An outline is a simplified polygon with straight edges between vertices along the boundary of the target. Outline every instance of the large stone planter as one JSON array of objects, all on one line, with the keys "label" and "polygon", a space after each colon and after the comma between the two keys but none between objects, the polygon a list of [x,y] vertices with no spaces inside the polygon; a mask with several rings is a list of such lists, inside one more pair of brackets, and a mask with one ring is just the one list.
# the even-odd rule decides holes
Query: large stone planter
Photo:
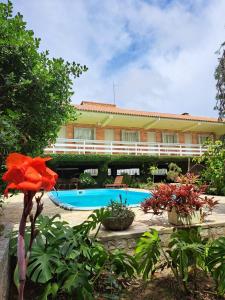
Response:
[{"label": "large stone planter", "polygon": [[8,295],[10,283],[10,273],[9,248],[9,243],[10,237],[9,239],[9,234],[11,231],[11,225],[6,225],[3,232],[0,236],[0,300],[6,300],[8,299]]},{"label": "large stone planter", "polygon": [[118,231],[125,230],[130,227],[134,220],[134,214],[131,214],[126,217],[108,217],[103,220],[102,223],[106,230]]},{"label": "large stone planter", "polygon": [[195,211],[189,215],[182,215],[178,213],[177,213],[175,208],[174,208],[169,212],[168,213],[168,220],[170,224],[177,225],[192,225],[202,223],[202,217],[201,210]]}]

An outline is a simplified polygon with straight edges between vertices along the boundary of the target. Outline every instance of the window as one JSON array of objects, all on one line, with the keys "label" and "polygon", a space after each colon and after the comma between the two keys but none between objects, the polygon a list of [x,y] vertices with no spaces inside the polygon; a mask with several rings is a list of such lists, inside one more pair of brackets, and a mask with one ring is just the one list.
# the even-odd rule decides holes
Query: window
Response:
[{"label": "window", "polygon": [[147,138],[148,142],[153,143],[157,142],[156,141],[156,133],[154,132],[148,132],[147,134]]},{"label": "window", "polygon": [[92,176],[98,176],[98,169],[86,169],[85,168],[84,173],[87,173],[91,175]]},{"label": "window", "polygon": [[138,168],[132,168],[130,169],[118,169],[117,171],[117,175],[121,175],[126,174],[133,176],[131,175],[140,175],[140,169]]},{"label": "window", "polygon": [[190,133],[186,133],[185,135],[184,133],[184,140],[185,144],[189,145],[192,144],[192,135]]},{"label": "window", "polygon": [[176,143],[178,142],[178,138],[176,133],[163,133],[162,139],[163,137],[163,143]]},{"label": "window", "polygon": [[108,141],[114,141],[114,130],[112,129],[105,129],[104,134],[105,140]]},{"label": "window", "polygon": [[74,137],[75,139],[90,140],[94,140],[95,138],[95,129],[93,128],[75,128]]},{"label": "window", "polygon": [[198,136],[198,140],[199,144],[203,144],[207,141],[206,140],[211,138],[211,136],[207,134],[202,134]]},{"label": "window", "polygon": [[122,130],[122,141],[135,142],[139,142],[140,140],[140,135],[138,131],[130,131]]},{"label": "window", "polygon": [[58,138],[66,138],[66,126],[62,126],[58,133]]}]

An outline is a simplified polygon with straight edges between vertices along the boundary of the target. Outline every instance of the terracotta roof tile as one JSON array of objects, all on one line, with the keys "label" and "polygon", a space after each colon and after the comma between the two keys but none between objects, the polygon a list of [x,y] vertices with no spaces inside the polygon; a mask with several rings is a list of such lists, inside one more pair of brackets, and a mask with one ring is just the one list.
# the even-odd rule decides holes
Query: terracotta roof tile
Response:
[{"label": "terracotta roof tile", "polygon": [[199,121],[214,122],[218,122],[218,118],[208,117],[198,116],[194,116],[187,114],[184,115],[180,114],[163,113],[155,112],[148,112],[129,109],[120,108],[113,104],[101,103],[89,101],[82,101],[80,105],[74,105],[78,110],[83,111],[87,111],[105,113],[117,114],[126,115],[140,116],[147,117],[156,117],[172,119],[188,120]]}]

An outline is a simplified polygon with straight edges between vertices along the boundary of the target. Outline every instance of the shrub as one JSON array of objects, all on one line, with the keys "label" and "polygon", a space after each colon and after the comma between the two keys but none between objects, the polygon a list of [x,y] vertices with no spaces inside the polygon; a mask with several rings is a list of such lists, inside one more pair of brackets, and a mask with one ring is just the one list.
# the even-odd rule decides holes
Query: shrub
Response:
[{"label": "shrub", "polygon": [[127,201],[123,202],[120,194],[120,201],[111,201],[109,205],[107,206],[106,210],[107,216],[103,219],[102,223],[106,229],[111,230],[124,230],[128,228],[132,223],[134,219],[135,215],[135,213],[127,207],[126,202]]},{"label": "shrub", "polygon": [[103,186],[107,185],[105,184],[110,184],[114,183],[114,178],[112,176],[108,176],[103,183]]},{"label": "shrub", "polygon": [[[190,229],[179,229],[171,235],[168,247],[169,248],[167,252],[164,251],[157,231],[153,229],[149,232],[144,233],[138,242],[135,251],[135,257],[139,266],[138,271],[143,277],[145,279],[154,274],[157,267],[161,269],[166,267],[170,268],[179,285],[183,287],[186,292],[188,291],[187,282],[188,282],[189,274],[192,269],[204,268],[204,259],[206,240],[202,239],[198,228],[194,228]],[[165,263],[159,265],[160,256],[160,252],[165,259]]]},{"label": "shrub", "polygon": [[[219,296],[224,296],[225,292],[225,266],[224,262],[225,254],[225,237],[221,237],[212,241],[202,237],[200,227],[193,228],[178,229],[170,236],[170,240],[168,246],[168,250],[165,251],[161,242],[158,232],[153,229],[143,234],[137,243],[135,251],[135,257],[138,267],[138,274],[142,276],[144,280],[152,276],[157,269],[161,271],[165,268],[170,268],[177,282],[179,287],[183,289],[188,294],[190,294],[190,283],[194,284],[194,289],[198,291],[197,284],[197,279],[199,271],[202,270],[205,274],[210,273],[215,282],[217,294]],[[192,277],[192,282],[189,281],[190,277]]]},{"label": "shrub", "polygon": [[200,185],[199,179],[199,175],[196,175],[192,173],[188,173],[184,175],[181,174],[181,175],[177,177],[177,182],[183,184],[197,184],[199,183]]},{"label": "shrub", "polygon": [[[96,241],[96,236],[90,236],[90,231],[99,227],[106,213],[103,209],[95,211],[83,224],[77,226],[71,227],[64,221],[60,221],[58,215],[51,218],[44,216],[39,217],[37,221],[37,229],[39,233],[36,237],[30,255],[30,259],[28,265],[28,278],[39,286],[42,299],[49,299],[50,296],[56,299],[61,299],[61,296],[66,295],[67,299],[94,299],[94,293],[99,284],[110,282],[111,289],[115,288],[113,292],[117,292],[123,287],[119,284],[120,280],[124,281],[131,278],[135,275],[136,264],[134,258],[118,250],[111,252],[105,249],[103,245]],[[14,232],[11,240],[10,249],[10,254],[16,256],[16,242],[17,232]],[[25,238],[27,248],[29,243],[29,236],[26,234]],[[13,278],[17,278],[16,270]]]},{"label": "shrub", "polygon": [[208,250],[208,254],[206,258],[206,262],[208,269],[212,276],[215,281],[218,293],[219,296],[223,296],[225,293],[225,266],[224,262],[225,258],[225,237],[220,237],[212,242]]},{"label": "shrub", "polygon": [[139,180],[134,176],[132,176],[128,174],[125,173],[121,175],[123,175],[123,183],[128,185],[128,187],[137,188],[139,188]]},{"label": "shrub", "polygon": [[135,213],[126,205],[126,201],[123,202],[121,195],[120,196],[120,201],[113,201],[113,199],[107,207],[106,210],[108,212],[108,216],[112,217],[125,218],[129,216],[135,216]]},{"label": "shrub", "polygon": [[79,177],[79,178],[81,185],[81,186],[86,187],[94,187],[92,186],[96,185],[96,180],[88,173],[81,173]]},{"label": "shrub", "polygon": [[177,178],[180,174],[182,171],[182,170],[178,165],[174,163],[170,163],[168,167],[167,179],[170,181],[175,182],[176,182]]},{"label": "shrub", "polygon": [[157,214],[162,214],[163,211],[171,211],[174,207],[178,213],[185,215],[190,215],[192,212],[197,211],[204,207],[208,209],[211,212],[214,207],[219,201],[214,201],[212,197],[211,198],[207,197],[201,197],[202,193],[205,191],[206,187],[202,186],[198,187],[192,184],[181,185],[179,186],[171,184],[159,184],[152,193],[152,197],[148,199],[141,203],[141,207],[144,212],[148,212],[152,210],[154,214],[159,215]]},{"label": "shrub", "polygon": [[225,152],[224,143],[221,141],[216,141],[215,143],[211,141],[207,141],[205,145],[208,147],[207,151],[201,156],[194,159],[199,163],[200,163],[204,164],[205,168],[201,171],[201,178],[203,182],[207,182],[208,186],[208,192],[211,193],[219,195],[225,195],[225,188],[224,184],[225,180],[225,170],[224,166],[225,158]]}]

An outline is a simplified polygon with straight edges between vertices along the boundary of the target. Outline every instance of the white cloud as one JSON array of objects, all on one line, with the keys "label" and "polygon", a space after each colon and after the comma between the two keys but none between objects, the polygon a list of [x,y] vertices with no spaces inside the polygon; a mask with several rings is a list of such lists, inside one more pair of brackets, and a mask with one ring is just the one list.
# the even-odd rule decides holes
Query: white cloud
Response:
[{"label": "white cloud", "polygon": [[[225,0],[210,0],[170,1],[168,5],[166,0],[162,1],[120,0],[97,1],[67,0],[14,0],[14,8],[23,14],[29,25],[42,40],[42,48],[50,50],[51,55],[59,56],[88,65],[89,71],[79,79],[75,81],[75,94],[72,101],[78,103],[82,100],[91,100],[113,102],[113,80],[116,84],[116,96],[118,105],[143,110],[180,113],[185,111],[198,115],[217,115],[213,110],[216,94],[214,76],[214,72],[217,62],[217,56],[215,52],[225,39]],[[138,43],[140,48],[137,57],[129,56]],[[118,58],[122,56],[122,64]]]}]

